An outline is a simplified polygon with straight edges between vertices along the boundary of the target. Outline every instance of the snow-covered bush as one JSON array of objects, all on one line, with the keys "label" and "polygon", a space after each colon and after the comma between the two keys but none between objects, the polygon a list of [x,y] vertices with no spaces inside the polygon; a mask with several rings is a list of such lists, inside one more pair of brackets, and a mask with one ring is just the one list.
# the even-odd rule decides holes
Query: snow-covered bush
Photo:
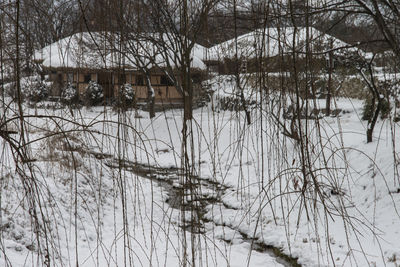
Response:
[{"label": "snow-covered bush", "polygon": [[123,85],[121,89],[121,97],[126,104],[132,103],[134,101],[135,97],[135,92],[131,84],[126,83],[126,84]]},{"label": "snow-covered bush", "polygon": [[90,105],[95,105],[101,103],[103,100],[103,89],[101,85],[96,82],[92,81],[90,81],[86,89],[85,94],[85,99],[87,104]]},{"label": "snow-covered bush", "polygon": [[[242,84],[242,92],[239,92],[237,89],[235,76],[231,75],[220,75],[222,76],[217,76],[209,80],[202,83],[204,90],[209,96],[210,100],[212,97],[217,109],[223,110],[238,111],[244,110],[255,107],[256,103],[255,94],[250,86],[246,86],[245,84]],[[242,97],[241,93],[243,93],[243,99]]]},{"label": "snow-covered bush", "polygon": [[218,105],[221,110],[238,111],[246,110],[245,109],[245,107],[253,107],[256,105],[256,101],[251,99],[244,99],[244,101],[239,97],[241,96],[232,95],[234,96],[227,96],[219,98],[218,99]]},{"label": "snow-covered bush", "polygon": [[39,102],[44,100],[48,97],[49,93],[49,87],[42,81],[38,78],[37,78],[32,81],[29,81],[25,83],[22,83],[21,87],[21,91],[23,92],[24,97],[28,100],[32,102]]},{"label": "snow-covered bush", "polygon": [[119,97],[115,103],[115,107],[124,109],[129,108],[134,106],[135,102],[135,92],[131,84],[127,83],[123,85],[122,85],[120,89]]},{"label": "snow-covered bush", "polygon": [[8,96],[12,97],[16,97],[17,95],[16,90],[16,86],[15,82],[12,82],[4,84],[4,90]]},{"label": "snow-covered bush", "polygon": [[78,93],[76,87],[72,85],[74,84],[68,83],[65,88],[64,87],[62,91],[61,98],[62,102],[66,104],[71,104],[76,103],[79,99]]}]

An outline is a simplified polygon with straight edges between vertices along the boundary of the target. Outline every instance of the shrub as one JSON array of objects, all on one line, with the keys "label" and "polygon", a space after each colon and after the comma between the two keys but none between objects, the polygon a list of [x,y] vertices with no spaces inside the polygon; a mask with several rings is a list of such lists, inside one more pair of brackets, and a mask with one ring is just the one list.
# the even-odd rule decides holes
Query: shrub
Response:
[{"label": "shrub", "polygon": [[77,103],[79,99],[78,93],[76,87],[74,86],[70,83],[68,83],[64,89],[62,91],[61,98],[62,102],[66,104],[70,104]]},{"label": "shrub", "polygon": [[26,84],[22,84],[21,89],[25,98],[32,102],[36,103],[44,100],[48,97],[49,93],[49,89],[47,85],[42,81],[39,79],[35,79],[34,81],[25,83]]},{"label": "shrub", "polygon": [[[226,96],[218,99],[218,104],[221,110],[237,111],[241,111],[245,109],[245,107],[243,105],[243,101],[238,97],[232,96]],[[244,102],[244,104],[245,106],[249,107],[253,107],[256,105],[256,101],[250,99],[246,99]]]},{"label": "shrub", "polygon": [[[372,118],[374,114],[374,112],[377,106],[377,101],[373,102],[373,101],[369,96],[364,102],[362,117],[362,120],[366,120],[370,121]],[[381,109],[380,114],[381,119],[386,119],[389,115],[391,109],[390,104],[386,99],[382,99],[382,105]]]},{"label": "shrub", "polygon": [[16,97],[17,97],[16,87],[16,83],[15,82],[12,82],[4,84],[4,89],[7,95],[13,98]]},{"label": "shrub", "polygon": [[87,104],[90,105],[95,105],[100,104],[103,100],[103,90],[102,86],[97,83],[98,82],[90,81],[87,87],[85,93],[85,97],[84,95]]},{"label": "shrub", "polygon": [[364,82],[361,78],[357,77],[351,77],[339,76],[339,79],[335,81],[333,87],[337,87],[341,84],[339,92],[337,92],[336,96],[341,96],[351,98],[362,99],[366,99],[369,95],[369,91]]},{"label": "shrub", "polygon": [[135,99],[135,92],[131,84],[126,83],[128,84],[124,84],[121,89],[121,97],[122,99],[126,104],[133,103],[133,102]]},{"label": "shrub", "polygon": [[385,119],[388,118],[390,113],[391,109],[390,103],[385,99],[383,99],[381,111],[380,116],[381,114],[381,119]]},{"label": "shrub", "polygon": [[122,85],[120,89],[120,92],[119,97],[115,104],[116,104],[116,107],[119,107],[123,109],[129,108],[134,106],[135,104],[135,92],[131,84],[125,83],[127,84]]}]

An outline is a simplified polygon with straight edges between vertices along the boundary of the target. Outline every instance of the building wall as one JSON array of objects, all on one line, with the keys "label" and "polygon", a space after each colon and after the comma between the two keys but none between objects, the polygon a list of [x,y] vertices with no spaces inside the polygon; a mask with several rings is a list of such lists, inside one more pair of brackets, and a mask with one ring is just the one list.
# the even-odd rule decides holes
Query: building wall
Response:
[{"label": "building wall", "polygon": [[134,89],[135,89],[135,93],[136,99],[146,99],[147,97],[147,87],[145,86],[135,86]]},{"label": "building wall", "polygon": [[[75,72],[69,71],[58,71],[49,77],[58,84],[59,89],[58,97],[61,93],[61,91],[69,81],[70,82],[77,87],[80,96],[83,96],[90,80],[98,82],[103,86],[103,88],[110,86],[112,97],[118,97],[120,87],[124,82],[119,76],[118,73],[115,72],[106,77],[107,84],[103,84],[99,79],[99,75],[104,75],[105,71],[101,73],[93,71],[84,71],[80,70]],[[162,75],[157,74],[150,77],[150,80],[155,92],[155,99],[156,103],[168,103],[172,102],[174,103],[184,101],[181,95],[174,85],[162,85]],[[143,75],[143,84],[140,85],[136,84],[137,76],[142,76],[141,74],[129,73],[125,73],[125,82],[131,84],[135,92],[136,97],[138,101],[147,101],[147,89],[145,77]],[[104,76],[103,76],[102,80],[104,83]],[[110,95],[110,92],[104,95]]]},{"label": "building wall", "polygon": [[[183,101],[182,97],[179,93],[175,86],[166,86],[152,85],[153,88],[155,93],[155,101],[158,102],[168,103],[169,102],[176,102]],[[133,86],[133,87],[135,91],[136,99],[139,101],[146,101],[147,99],[147,93],[148,89],[147,86]]]},{"label": "building wall", "polygon": [[85,90],[86,90],[88,84],[84,83],[79,83],[77,87],[79,95],[82,96],[85,94]]}]

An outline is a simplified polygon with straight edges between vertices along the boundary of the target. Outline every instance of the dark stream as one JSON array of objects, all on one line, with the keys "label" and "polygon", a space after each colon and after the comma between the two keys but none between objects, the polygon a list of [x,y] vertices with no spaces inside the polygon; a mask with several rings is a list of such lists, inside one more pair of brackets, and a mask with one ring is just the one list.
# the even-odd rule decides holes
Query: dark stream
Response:
[{"label": "dark stream", "polygon": [[[166,202],[171,208],[179,210],[184,213],[187,218],[181,222],[180,227],[185,230],[195,234],[205,234],[204,224],[208,222],[215,223],[205,218],[207,211],[207,206],[215,204],[221,204],[230,209],[222,200],[222,196],[229,187],[212,180],[201,178],[195,175],[191,175],[183,182],[183,174],[181,169],[173,167],[169,168],[156,167],[125,160],[118,160],[111,157],[92,153],[95,156],[100,159],[109,158],[106,165],[111,168],[120,168],[133,173],[141,177],[154,181],[167,192]],[[230,228],[236,231],[240,234],[242,241],[251,244],[252,249],[262,253],[266,253],[275,258],[277,262],[287,267],[300,266],[296,259],[282,253],[280,249],[266,244],[241,232],[231,226]],[[225,242],[229,243],[233,240],[224,240]]]}]

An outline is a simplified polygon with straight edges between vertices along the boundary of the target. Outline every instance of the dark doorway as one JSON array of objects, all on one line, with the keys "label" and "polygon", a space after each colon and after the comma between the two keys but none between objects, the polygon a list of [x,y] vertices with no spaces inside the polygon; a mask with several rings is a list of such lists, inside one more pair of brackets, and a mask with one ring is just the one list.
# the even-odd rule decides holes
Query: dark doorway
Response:
[{"label": "dark doorway", "polygon": [[104,97],[107,98],[112,98],[113,96],[113,91],[112,78],[112,74],[109,72],[101,72],[103,73],[98,73],[98,82],[103,88]]}]

